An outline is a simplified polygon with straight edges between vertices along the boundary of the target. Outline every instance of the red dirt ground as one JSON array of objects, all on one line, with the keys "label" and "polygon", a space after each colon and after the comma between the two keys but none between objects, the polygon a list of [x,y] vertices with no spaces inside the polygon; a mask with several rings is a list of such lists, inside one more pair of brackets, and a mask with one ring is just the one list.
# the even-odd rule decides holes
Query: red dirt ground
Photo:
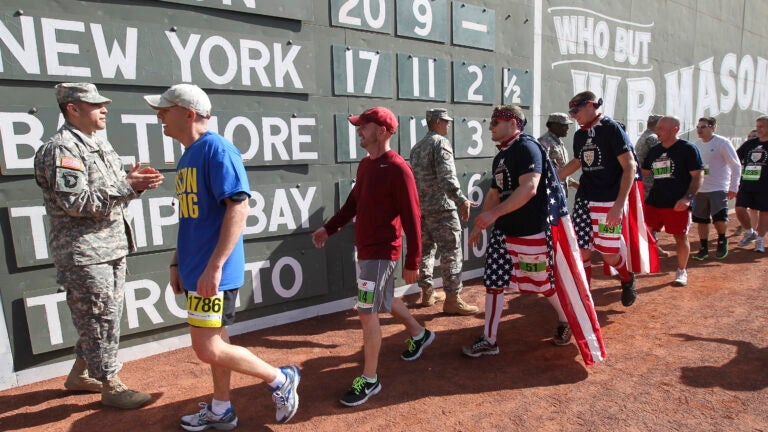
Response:
[{"label": "red dirt ground", "polygon": [[[275,424],[272,401],[264,383],[239,375],[233,377],[233,399],[242,431],[278,430],[289,431],[473,431],[477,430],[612,431],[768,431],[768,268],[765,256],[737,246],[734,236],[728,258],[689,263],[689,287],[673,288],[675,256],[662,259],[662,273],[638,278],[639,300],[630,308],[621,307],[618,283],[601,275],[594,282],[592,291],[609,358],[602,364],[586,369],[575,345],[556,347],[549,342],[557,319],[544,298],[510,294],[499,331],[500,355],[471,360],[460,356],[460,346],[469,344],[480,334],[484,316],[452,317],[442,315],[439,306],[413,310],[416,317],[438,335],[419,361],[408,363],[399,360],[406,336],[392,318],[383,319],[384,334],[379,373],[384,390],[359,408],[345,408],[337,400],[361,369],[361,331],[355,313],[348,311],[234,337],[233,341],[254,351],[272,364],[298,363],[304,373],[299,390],[301,401],[299,411],[288,425]],[[127,363],[120,375],[130,386],[153,393],[153,403],[135,412],[100,407],[98,395],[67,393],[63,388],[63,377],[0,392],[0,430],[47,431],[179,431],[178,417],[196,411],[198,402],[211,400],[208,368],[197,360],[192,350],[188,348]],[[484,295],[480,279],[467,282],[463,298],[482,307]],[[673,249],[669,235],[661,234],[661,245],[668,250]],[[692,246],[695,251],[699,243],[692,234]]]}]

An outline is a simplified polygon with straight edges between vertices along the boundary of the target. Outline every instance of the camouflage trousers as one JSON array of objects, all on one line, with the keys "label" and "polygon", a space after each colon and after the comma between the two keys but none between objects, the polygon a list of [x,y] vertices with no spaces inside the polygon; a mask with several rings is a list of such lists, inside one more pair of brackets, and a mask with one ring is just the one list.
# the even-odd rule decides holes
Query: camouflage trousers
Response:
[{"label": "camouflage trousers", "polygon": [[67,303],[71,312],[73,323],[79,336],[74,348],[76,355],[86,360],[90,377],[103,381],[115,376],[122,366],[117,359],[120,331],[120,324],[124,300],[124,286],[126,274],[126,259],[125,257],[108,262],[81,266],[65,266],[57,269],[57,280],[66,290]]},{"label": "camouflage trousers", "polygon": [[423,288],[433,285],[433,272],[436,252],[440,254],[440,270],[443,282],[443,287],[446,293],[453,294],[459,294],[463,286],[461,276],[463,261],[461,243],[461,226],[456,209],[436,212],[423,213],[421,218],[422,242],[422,254],[419,274],[418,285]]}]

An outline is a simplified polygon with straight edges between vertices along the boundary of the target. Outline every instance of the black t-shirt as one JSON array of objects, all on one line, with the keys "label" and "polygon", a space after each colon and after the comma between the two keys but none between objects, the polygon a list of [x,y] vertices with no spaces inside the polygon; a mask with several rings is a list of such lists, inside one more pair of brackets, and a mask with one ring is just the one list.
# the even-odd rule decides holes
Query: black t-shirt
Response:
[{"label": "black t-shirt", "polygon": [[692,178],[690,172],[704,169],[703,161],[697,146],[685,140],[680,139],[667,149],[661,143],[651,149],[643,163],[642,168],[652,171],[654,180],[653,185],[644,203],[659,208],[673,208],[676,202],[687,194]]},{"label": "black t-shirt", "polygon": [[620,187],[623,169],[617,158],[624,153],[631,151],[632,146],[627,135],[617,122],[606,116],[602,116],[595,126],[586,130],[580,129],[576,131],[573,142],[574,156],[580,160],[581,164],[582,174],[579,181],[580,185],[577,191],[577,197],[590,201],[607,202],[616,200]]},{"label": "black t-shirt", "polygon": [[[499,152],[493,160],[493,176],[491,186],[500,192],[500,201],[504,201],[520,186],[519,177],[529,173],[542,173],[546,157],[542,148],[531,135],[521,134],[509,147]],[[506,235],[518,237],[536,234],[543,231],[546,223],[547,214],[546,203],[546,189],[543,173],[537,188],[536,195],[520,208],[497,219],[494,226],[503,231]]]},{"label": "black t-shirt", "polygon": [[760,142],[757,137],[744,143],[737,151],[737,153],[742,165],[742,176],[739,190],[747,192],[760,192],[764,193],[768,192],[768,142]]}]

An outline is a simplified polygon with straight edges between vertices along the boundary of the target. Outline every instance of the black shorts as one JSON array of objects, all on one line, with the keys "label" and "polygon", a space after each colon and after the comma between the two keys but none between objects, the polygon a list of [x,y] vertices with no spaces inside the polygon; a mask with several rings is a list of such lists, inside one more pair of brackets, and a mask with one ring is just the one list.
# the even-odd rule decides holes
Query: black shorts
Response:
[{"label": "black shorts", "polygon": [[736,207],[743,207],[761,211],[768,211],[768,191],[754,192],[747,192],[739,190],[736,200]]}]

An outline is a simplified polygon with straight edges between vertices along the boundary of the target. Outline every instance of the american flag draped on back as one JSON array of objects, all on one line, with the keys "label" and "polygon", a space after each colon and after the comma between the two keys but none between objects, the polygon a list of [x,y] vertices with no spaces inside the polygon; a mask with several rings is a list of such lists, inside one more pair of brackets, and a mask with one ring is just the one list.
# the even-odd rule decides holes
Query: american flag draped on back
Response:
[{"label": "american flag draped on back", "polygon": [[575,234],[569,214],[566,200],[554,167],[542,147],[545,174],[544,179],[547,192],[548,214],[549,223],[545,227],[551,282],[562,306],[585,364],[590,367],[597,361],[602,361],[606,355],[599,324],[597,319],[582,262]]},{"label": "american flag draped on back", "polygon": [[[630,189],[622,220],[622,231],[621,254],[626,257],[628,271],[636,273],[655,273],[659,272],[658,253],[656,241],[647,227],[644,220],[644,190],[640,165],[634,147],[630,142],[629,146],[637,168],[634,181]],[[615,273],[607,264],[603,263],[604,274],[610,275]],[[625,139],[629,144],[629,140],[625,134]]]}]

